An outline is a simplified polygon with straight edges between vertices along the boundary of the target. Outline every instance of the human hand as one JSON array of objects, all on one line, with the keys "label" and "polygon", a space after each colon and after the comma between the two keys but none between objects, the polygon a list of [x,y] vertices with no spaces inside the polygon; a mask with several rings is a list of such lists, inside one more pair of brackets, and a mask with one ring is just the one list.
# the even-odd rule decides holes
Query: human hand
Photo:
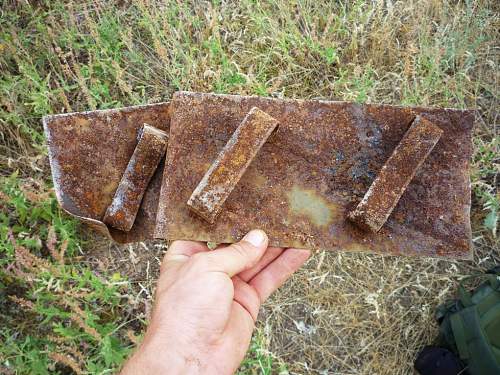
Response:
[{"label": "human hand", "polygon": [[210,251],[204,242],[176,241],[171,244],[163,260],[157,287],[155,305],[150,324],[141,345],[122,370],[122,375],[135,374],[228,374],[235,372],[244,357],[249,345],[261,303],[290,277],[310,256],[310,251],[296,249],[268,248],[268,238],[262,230],[252,230],[238,243]]}]

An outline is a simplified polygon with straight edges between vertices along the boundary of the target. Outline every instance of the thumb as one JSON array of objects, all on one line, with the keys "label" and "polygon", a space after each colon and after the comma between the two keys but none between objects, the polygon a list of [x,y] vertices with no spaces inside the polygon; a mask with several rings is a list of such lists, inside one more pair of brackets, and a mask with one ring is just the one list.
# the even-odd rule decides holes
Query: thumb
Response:
[{"label": "thumb", "polygon": [[261,258],[268,246],[268,238],[264,231],[260,230],[250,230],[243,238],[240,242],[202,254],[206,257],[206,264],[210,271],[217,271],[226,273],[231,277],[255,265]]}]

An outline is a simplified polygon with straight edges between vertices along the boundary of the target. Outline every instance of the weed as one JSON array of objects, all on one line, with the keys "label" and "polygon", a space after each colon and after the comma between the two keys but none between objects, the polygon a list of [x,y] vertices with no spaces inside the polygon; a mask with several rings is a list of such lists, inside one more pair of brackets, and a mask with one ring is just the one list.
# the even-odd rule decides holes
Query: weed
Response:
[{"label": "weed", "polygon": [[126,313],[127,295],[130,291],[130,284],[120,276],[99,275],[82,264],[72,263],[79,251],[80,242],[78,238],[76,222],[61,213],[52,194],[38,192],[40,185],[32,180],[23,182],[14,174],[9,177],[1,177],[0,185],[2,190],[0,219],[2,223],[0,237],[0,288],[2,296],[0,300],[1,322],[0,339],[2,343],[0,350],[0,364],[5,372],[33,374],[64,373],[68,367],[76,373],[110,373],[120,365],[130,352],[130,342],[125,333],[125,329],[133,319]]},{"label": "weed", "polygon": [[238,374],[260,374],[265,375],[278,374],[283,375],[288,374],[287,365],[278,359],[273,353],[269,351],[269,344],[263,328],[258,328],[253,335],[251,344],[247,356],[241,365]]},{"label": "weed", "polygon": [[[360,1],[334,2],[301,0],[184,2],[147,0],[74,2],[44,0],[35,2],[3,1],[0,22],[0,171],[1,176],[0,253],[2,340],[0,372],[36,373],[57,372],[108,372],[117,368],[131,346],[130,331],[141,332],[144,318],[136,321],[125,302],[135,287],[113,269],[88,268],[89,252],[105,258],[96,241],[82,243],[77,224],[60,212],[50,192],[48,168],[40,117],[47,114],[167,101],[178,89],[297,98],[315,98],[478,109],[474,135],[475,154],[472,163],[473,204],[471,213],[476,254],[474,263],[408,259],[351,254],[320,254],[264,307],[260,327],[241,373],[279,372],[283,361],[290,372],[387,373],[409,373],[416,350],[436,335],[431,310],[453,291],[457,276],[483,269],[499,261],[498,224],[499,198],[498,194],[499,150],[497,115],[498,103],[498,1],[481,0],[453,1]],[[128,258],[131,247],[115,249],[112,263],[136,267]],[[291,319],[317,326],[316,333],[305,333],[289,327]],[[132,298],[147,305],[153,292],[146,287],[148,298]],[[152,285],[156,275],[147,271],[147,285]]]}]

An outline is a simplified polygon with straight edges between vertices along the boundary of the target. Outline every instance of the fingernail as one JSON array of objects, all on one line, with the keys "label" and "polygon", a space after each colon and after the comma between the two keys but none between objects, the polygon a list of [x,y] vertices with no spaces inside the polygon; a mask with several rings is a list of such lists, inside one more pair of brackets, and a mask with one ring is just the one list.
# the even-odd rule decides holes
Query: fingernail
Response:
[{"label": "fingernail", "polygon": [[243,239],[244,240],[250,243],[254,246],[258,247],[263,245],[267,239],[267,235],[261,230],[252,230],[246,234]]}]

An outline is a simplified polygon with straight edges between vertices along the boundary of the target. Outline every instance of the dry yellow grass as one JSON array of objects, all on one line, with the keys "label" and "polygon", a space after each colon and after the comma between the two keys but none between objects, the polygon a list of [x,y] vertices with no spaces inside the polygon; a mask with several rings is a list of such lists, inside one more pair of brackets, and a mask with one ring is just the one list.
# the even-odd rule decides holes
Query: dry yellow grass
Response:
[{"label": "dry yellow grass", "polygon": [[[317,252],[311,261],[263,306],[259,323],[260,351],[266,351],[276,362],[266,369],[274,373],[283,364],[291,374],[410,374],[417,350],[434,339],[437,329],[432,315],[437,304],[453,296],[459,278],[500,263],[500,241],[483,221],[490,211],[484,204],[498,204],[499,146],[498,122],[499,4],[495,0],[445,1],[432,0],[331,2],[302,0],[195,2],[134,0],[127,4],[96,1],[63,4],[58,2],[37,6],[6,4],[0,45],[1,93],[0,129],[2,133],[0,163],[3,175],[19,168],[24,175],[35,174],[48,177],[38,119],[48,113],[109,107],[166,100],[177,89],[265,95],[280,97],[338,99],[399,104],[479,108],[474,137],[475,153],[472,172],[473,196],[472,217],[475,253],[474,261],[451,261],[358,254]],[[130,298],[135,305],[143,305],[141,317],[148,317],[159,260],[166,246],[159,244],[141,244],[119,247],[100,238],[88,245],[83,259],[105,272],[121,271],[132,279],[138,293]],[[254,366],[245,373],[263,371],[264,366]]]}]

